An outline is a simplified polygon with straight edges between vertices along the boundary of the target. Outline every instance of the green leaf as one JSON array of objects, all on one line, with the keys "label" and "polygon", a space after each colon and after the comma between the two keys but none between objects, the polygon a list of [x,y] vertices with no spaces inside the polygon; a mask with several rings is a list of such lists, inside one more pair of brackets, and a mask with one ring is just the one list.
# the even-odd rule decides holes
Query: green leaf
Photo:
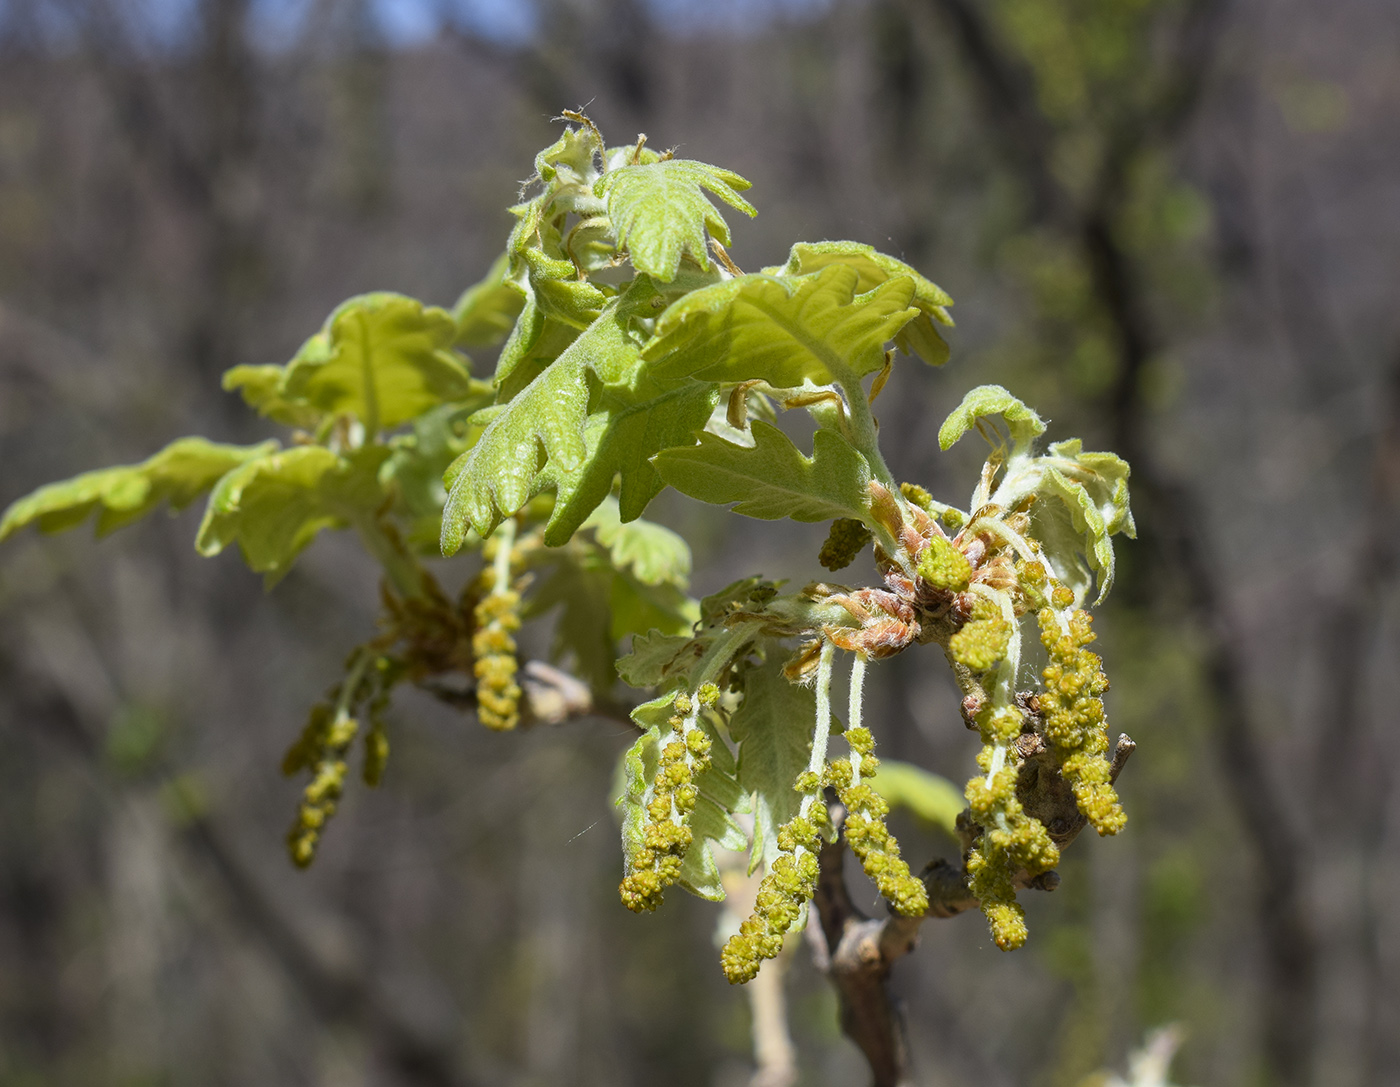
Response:
[{"label": "green leaf", "polygon": [[358,516],[370,516],[384,499],[377,472],[391,452],[386,446],[370,446],[343,458],[323,446],[301,446],[253,460],[223,477],[211,495],[195,546],[204,556],[213,556],[236,541],[248,567],[266,575],[270,584],[285,574],[299,554],[322,529],[343,527]]},{"label": "green leaf", "polygon": [[1047,561],[1058,579],[1074,591],[1077,604],[1086,599],[1095,574],[1099,590],[1096,603],[1101,602],[1113,585],[1115,562],[1111,536],[1120,533],[1135,537],[1135,526],[1129,504],[1129,465],[1113,453],[1084,452],[1078,438],[1053,443],[1043,455],[1014,458],[1007,465],[1006,476],[991,496],[991,501],[1008,508],[1032,493],[1044,499],[1031,508],[1032,534],[1041,541]]},{"label": "green leaf", "polygon": [[896,760],[881,758],[877,773],[867,781],[892,807],[903,807],[919,818],[938,827],[953,837],[957,838],[956,823],[957,817],[967,806],[963,789],[944,778],[911,764]]},{"label": "green leaf", "polygon": [[625,166],[609,171],[595,185],[595,193],[604,198],[619,248],[627,249],[633,267],[665,283],[675,279],[683,255],[688,255],[702,268],[709,268],[705,230],[728,246],[731,240],[727,224],[705,192],[712,193],[726,204],[752,217],[757,211],[737,193],[751,187],[749,182],[730,171],[692,160],[670,159]]},{"label": "green leaf", "polygon": [[615,478],[620,476],[620,516],[624,521],[638,517],[665,485],[650,459],[662,449],[693,444],[695,434],[703,428],[719,399],[718,386],[686,379],[682,384],[653,396],[621,384],[599,388],[585,427],[586,454],[581,464],[572,471],[560,471],[557,465],[548,468],[541,477],[556,489],[556,503],[546,530],[546,543],[555,547],[568,539],[612,489]]},{"label": "green leaf", "polygon": [[341,304],[285,367],[235,367],[224,376],[225,389],[239,389],[247,402],[261,413],[291,425],[310,426],[327,416],[354,415],[371,434],[392,428],[441,403],[469,398],[477,391],[464,358],[450,350],[458,328],[451,314],[404,296],[385,292],[354,297]]},{"label": "green leaf", "polygon": [[745,275],[686,295],[663,313],[645,353],[651,374],[658,378],[689,377],[731,383],[759,379],[776,388],[794,388],[808,381],[818,386],[852,382],[884,367],[884,345],[921,312],[910,305],[916,287],[910,277],[898,277],[862,294],[858,292],[860,273],[850,265],[836,264],[809,276]]},{"label": "green leaf", "polygon": [[381,482],[395,493],[395,512],[408,523],[407,540],[417,552],[435,556],[440,554],[441,515],[447,492],[443,482],[444,473],[452,462],[475,443],[484,428],[476,422],[475,413],[490,397],[489,391],[477,400],[443,405],[413,419],[412,433],[395,437],[389,444],[393,453],[381,471]]},{"label": "green leaf", "polygon": [[933,322],[952,327],[953,323],[946,310],[953,300],[946,292],[905,263],[861,243],[837,241],[794,244],[785,267],[763,270],[794,275],[810,274],[833,264],[844,264],[857,269],[859,279],[856,290],[861,293],[871,290],[892,279],[906,277],[912,279],[915,285],[913,303],[921,312],[895,336],[896,345],[907,354],[917,355],[930,364],[938,366],[947,361],[949,350]]},{"label": "green leaf", "polygon": [[626,524],[620,520],[618,502],[609,497],[598,506],[584,523],[583,527],[592,529],[599,543],[609,549],[612,566],[619,571],[629,570],[643,584],[651,586],[669,583],[683,589],[687,587],[692,563],[690,549],[682,537],[661,525],[639,519]]},{"label": "green leaf", "polygon": [[[625,754],[622,768],[623,788],[620,796],[616,802],[622,813],[622,825],[621,832],[624,856],[630,873],[630,860],[644,845],[643,835],[647,822],[644,800],[647,789],[654,779],[660,758],[661,724],[652,724],[633,744]],[[654,708],[659,713],[670,714],[671,696],[665,695],[636,709],[634,716],[648,708]]]},{"label": "green leaf", "polygon": [[815,719],[815,695],[810,689],[790,683],[783,674],[781,650],[771,643],[768,658],[761,666],[744,672],[744,698],[729,724],[730,733],[738,743],[738,783],[754,794],[755,826],[749,872],[762,863],[770,867],[777,855],[776,830],[797,814],[802,798],[793,788],[796,777],[807,768]]},{"label": "green leaf", "polygon": [[485,538],[506,517],[515,514],[542,486],[540,472],[552,460],[557,474],[581,469],[588,453],[584,430],[588,412],[590,372],[604,382],[620,380],[636,366],[640,353],[618,312],[619,303],[615,300],[585,332],[494,418],[474,448],[463,459],[453,481],[443,517],[442,552],[449,556],[458,551],[468,526]]},{"label": "green leaf", "polygon": [[762,519],[790,518],[811,523],[847,516],[869,521],[869,468],[863,456],[835,432],[821,428],[814,433],[814,457],[806,458],[780,429],[762,421],[752,422],[755,445],[751,448],[735,445],[709,433],[702,434],[698,446],[665,450],[652,460],[663,480],[683,493],[716,506],[735,502],[734,512]]},{"label": "green leaf", "polygon": [[46,485],[13,503],[0,519],[0,542],[33,523],[45,533],[63,532],[84,522],[94,512],[98,513],[96,533],[102,536],[146,516],[165,501],[174,511],[185,508],[229,472],[250,461],[269,456],[277,447],[275,440],[252,446],[221,445],[196,436],[177,440],[142,463],[87,472],[66,481]]},{"label": "green leaf", "polygon": [[580,334],[577,328],[546,316],[533,297],[528,297],[515,326],[500,355],[493,380],[501,402],[509,402],[568,348]]},{"label": "green leaf", "polygon": [[1000,385],[983,385],[970,390],[961,403],[945,420],[938,432],[940,448],[946,451],[983,417],[1000,415],[1005,419],[1013,442],[1012,454],[1022,454],[1028,451],[1032,441],[1046,430],[1045,425],[1036,413]]},{"label": "green leaf", "polygon": [[223,374],[222,387],[226,392],[238,391],[247,405],[263,416],[287,426],[308,430],[314,430],[322,419],[322,412],[301,400],[288,398],[284,392],[285,367],[273,364],[253,365],[234,366]]},{"label": "green leaf", "polygon": [[620,678],[634,688],[657,686],[670,679],[684,675],[684,668],[674,668],[682,655],[694,642],[689,635],[666,635],[656,628],[634,637],[631,652],[616,663]]},{"label": "green leaf", "polygon": [[457,327],[455,344],[466,347],[487,347],[497,345],[509,335],[524,304],[524,295],[520,288],[507,281],[511,256],[507,253],[498,257],[481,281],[465,290],[453,307],[452,314]]}]

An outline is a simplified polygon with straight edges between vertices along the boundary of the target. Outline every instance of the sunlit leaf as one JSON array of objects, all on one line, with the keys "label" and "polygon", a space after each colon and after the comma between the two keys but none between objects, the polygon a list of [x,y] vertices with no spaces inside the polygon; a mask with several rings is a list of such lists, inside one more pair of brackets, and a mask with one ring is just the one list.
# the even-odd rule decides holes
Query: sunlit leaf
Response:
[{"label": "sunlit leaf", "polygon": [[808,382],[820,386],[859,378],[884,367],[884,345],[921,312],[911,305],[915,284],[909,276],[892,279],[862,294],[856,292],[861,279],[857,268],[838,263],[809,276],[745,275],[689,294],[668,308],[657,323],[656,337],[645,349],[650,373],[659,378],[686,376],[732,383],[759,379],[776,388],[793,388]]},{"label": "sunlit leaf", "polygon": [[933,322],[953,326],[946,309],[953,301],[946,292],[905,263],[875,250],[872,246],[854,242],[797,243],[793,246],[787,265],[765,271],[795,275],[806,275],[833,264],[845,264],[855,269],[859,276],[856,291],[863,294],[894,278],[907,277],[914,281],[913,304],[922,312],[912,320],[895,336],[896,345],[907,354],[916,355],[932,365],[941,365],[948,360],[949,350]]},{"label": "sunlit leaf", "polygon": [[140,464],[90,471],[66,481],[46,485],[13,503],[0,519],[0,542],[33,523],[45,533],[64,531],[83,523],[92,513],[97,512],[96,534],[104,535],[146,516],[165,501],[173,511],[183,509],[219,481],[221,477],[248,462],[271,455],[277,447],[276,441],[252,446],[220,445],[195,436],[179,439]]},{"label": "sunlit leaf", "polygon": [[595,192],[604,198],[619,248],[625,248],[634,267],[665,283],[675,279],[684,254],[704,269],[710,267],[706,246],[706,230],[725,245],[731,243],[727,224],[705,192],[712,193],[726,204],[752,217],[757,211],[738,193],[751,187],[749,182],[730,171],[692,160],[670,159],[625,166],[610,171],[597,182]]},{"label": "sunlit leaf", "polygon": [[372,515],[384,498],[377,478],[380,467],[391,452],[387,446],[366,447],[345,458],[320,445],[301,446],[256,459],[223,477],[210,497],[195,545],[202,555],[212,556],[236,541],[248,567],[274,581],[284,575],[301,552],[322,529],[346,526],[355,517]]},{"label": "sunlit leaf", "polygon": [[782,431],[766,422],[753,422],[754,447],[738,446],[706,432],[695,446],[665,450],[652,460],[664,481],[683,493],[713,505],[735,503],[733,511],[764,520],[790,517],[799,521],[815,522],[842,517],[869,518],[869,468],[862,455],[836,433],[822,428],[814,433],[814,456],[805,457]]}]

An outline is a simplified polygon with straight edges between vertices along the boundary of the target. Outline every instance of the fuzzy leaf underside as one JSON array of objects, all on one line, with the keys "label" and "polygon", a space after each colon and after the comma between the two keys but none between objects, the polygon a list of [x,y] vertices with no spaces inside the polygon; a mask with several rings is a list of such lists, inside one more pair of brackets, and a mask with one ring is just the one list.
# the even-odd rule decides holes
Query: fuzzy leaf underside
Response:
[{"label": "fuzzy leaf underside", "polygon": [[1015,452],[1027,450],[1033,440],[1047,429],[1038,414],[1000,385],[982,385],[969,391],[957,409],[950,414],[940,427],[938,434],[940,448],[946,451],[974,426],[980,418],[1000,415],[1007,424]]},{"label": "fuzzy leaf underside", "polygon": [[236,541],[248,567],[275,580],[285,574],[296,558],[322,529],[344,526],[357,516],[370,516],[383,499],[377,476],[381,464],[392,453],[387,446],[366,447],[344,458],[319,445],[297,447],[254,460],[223,477],[211,494],[195,545],[205,557],[217,554]]},{"label": "fuzzy leaf underside", "polygon": [[441,403],[466,398],[474,389],[466,361],[450,349],[458,330],[452,314],[405,296],[383,292],[357,296],[342,303],[285,367],[243,366],[233,368],[224,376],[224,388],[241,390],[246,402],[262,414],[295,425],[306,425],[307,419],[349,414],[374,430],[391,429]]},{"label": "fuzzy leaf underside", "polygon": [[633,638],[631,652],[617,661],[617,669],[620,677],[631,687],[642,688],[663,685],[671,677],[673,670],[683,675],[683,663],[679,659],[694,640],[687,635],[667,635],[658,630],[651,630]]},{"label": "fuzzy leaf underside", "polygon": [[869,520],[869,467],[863,456],[835,432],[823,429],[815,431],[813,457],[806,457],[780,429],[759,419],[752,423],[754,447],[739,446],[706,432],[695,446],[664,450],[652,460],[664,481],[688,496],[715,505],[734,503],[734,512],[761,519],[789,518],[807,523],[846,517]]},{"label": "fuzzy leaf underside", "polygon": [[754,795],[755,826],[749,872],[762,863],[770,868],[778,853],[776,830],[797,814],[802,799],[793,787],[797,776],[807,768],[815,719],[815,695],[810,689],[790,683],[782,673],[782,650],[775,644],[771,644],[767,661],[744,674],[744,699],[730,721],[730,732],[738,744],[738,782]]},{"label": "fuzzy leaf underside", "polygon": [[96,533],[100,537],[143,518],[166,501],[173,512],[187,507],[228,473],[246,463],[270,455],[279,447],[274,440],[249,447],[214,443],[198,437],[180,438],[140,464],[96,470],[42,487],[11,504],[0,518],[0,542],[34,523],[42,533],[56,533],[76,527],[97,512]]},{"label": "fuzzy leaf underside", "polygon": [[733,172],[692,160],[670,159],[624,166],[610,171],[597,182],[595,192],[605,200],[618,247],[625,248],[634,267],[664,283],[675,279],[683,256],[687,255],[702,268],[710,268],[706,245],[706,230],[723,244],[731,243],[727,224],[705,192],[712,193],[728,205],[752,217],[757,211],[737,193],[750,187],[749,182]]},{"label": "fuzzy leaf underside", "polygon": [[858,378],[881,369],[885,362],[884,345],[921,312],[910,304],[916,287],[909,277],[894,278],[860,295],[858,270],[838,263],[809,276],[745,275],[693,292],[669,307],[657,322],[655,336],[645,350],[649,373],[660,379],[690,376],[705,380],[732,383],[758,379],[776,388],[794,388],[806,382],[821,386]]},{"label": "fuzzy leaf underside", "polygon": [[940,366],[949,358],[949,349],[933,322],[951,327],[953,322],[946,309],[954,301],[946,292],[905,263],[875,250],[872,246],[848,241],[813,242],[793,245],[787,265],[763,271],[793,275],[807,275],[834,264],[846,264],[855,269],[860,277],[856,289],[859,294],[874,289],[891,279],[907,277],[915,284],[913,303],[922,312],[895,336],[896,345],[907,354],[916,355],[931,365]]}]

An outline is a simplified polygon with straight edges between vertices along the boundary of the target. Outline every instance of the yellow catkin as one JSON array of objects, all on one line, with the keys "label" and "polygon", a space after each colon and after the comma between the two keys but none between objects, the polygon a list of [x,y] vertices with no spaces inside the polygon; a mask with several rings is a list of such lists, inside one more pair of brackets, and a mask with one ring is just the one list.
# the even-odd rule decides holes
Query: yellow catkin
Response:
[{"label": "yellow catkin", "polygon": [[[922,880],[913,876],[906,861],[902,857],[898,842],[885,823],[890,806],[868,783],[852,784],[854,776],[850,769],[839,768],[833,763],[832,784],[847,812],[844,828],[846,842],[882,895],[898,913],[908,916],[921,916],[928,908],[927,890]],[[862,775],[873,775],[879,766],[873,754],[874,740],[870,731],[863,727],[848,729],[844,735],[852,751],[852,763],[858,762]]]},{"label": "yellow catkin", "polygon": [[621,900],[632,912],[652,912],[662,903],[665,889],[678,880],[683,859],[694,837],[688,821],[699,797],[697,779],[710,765],[711,738],[698,720],[699,711],[714,706],[720,694],[715,684],[705,684],[694,696],[681,692],[675,698],[667,732],[662,736],[660,757],[645,806],[646,816],[640,844],[627,857],[627,874],[618,888]]},{"label": "yellow catkin", "polygon": [[862,521],[851,518],[838,518],[832,522],[828,536],[821,549],[818,558],[821,565],[832,572],[850,565],[872,539],[872,534]]},{"label": "yellow catkin", "polygon": [[1066,633],[1054,611],[1046,607],[1038,613],[1041,640],[1049,659],[1043,671],[1044,690],[1039,697],[1045,737],[1075,795],[1077,806],[1101,836],[1115,834],[1126,824],[1126,817],[1110,779],[1111,771],[1105,755],[1108,745],[1107,725],[1101,696],[1109,689],[1100,658],[1085,647],[1094,640],[1090,616],[1081,609],[1069,614]]},{"label": "yellow catkin", "polygon": [[519,702],[522,692],[515,680],[518,669],[514,634],[520,627],[521,596],[509,586],[509,552],[514,538],[506,523],[502,528],[502,539],[491,538],[482,554],[494,561],[484,569],[479,580],[487,591],[474,609],[474,632],[472,638],[474,661],[473,671],[477,680],[477,715],[482,725],[497,731],[513,730],[519,723]]}]

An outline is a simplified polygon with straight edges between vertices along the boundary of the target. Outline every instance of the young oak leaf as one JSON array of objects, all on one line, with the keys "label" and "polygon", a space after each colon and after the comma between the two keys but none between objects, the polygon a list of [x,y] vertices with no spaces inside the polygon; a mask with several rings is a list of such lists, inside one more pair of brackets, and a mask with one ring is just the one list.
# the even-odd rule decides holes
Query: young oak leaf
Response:
[{"label": "young oak leaf", "polygon": [[689,496],[714,505],[734,504],[734,512],[761,519],[790,518],[808,523],[850,516],[870,522],[869,467],[864,457],[833,430],[820,429],[815,432],[813,457],[806,457],[779,428],[757,419],[751,425],[755,443],[752,448],[735,445],[707,432],[701,435],[698,445],[661,451],[652,460],[663,481]]},{"label": "young oak leaf", "polygon": [[307,340],[283,370],[280,383],[272,386],[268,367],[236,367],[225,375],[224,388],[244,390],[245,401],[262,413],[279,417],[294,408],[323,416],[354,415],[371,435],[397,426],[438,404],[470,397],[474,386],[465,360],[450,348],[457,335],[457,324],[447,311],[389,291],[352,297],[334,310],[320,331]]},{"label": "young oak leaf", "polygon": [[938,827],[951,836],[957,838],[956,817],[967,807],[963,789],[950,781],[913,764],[892,759],[882,758],[876,774],[867,780],[871,787],[893,807],[902,807],[921,819]]},{"label": "young oak leaf", "polygon": [[541,470],[552,461],[556,472],[574,472],[584,464],[588,451],[584,433],[590,397],[589,373],[605,383],[621,383],[639,361],[639,349],[628,332],[626,318],[618,300],[613,300],[591,326],[493,418],[478,442],[447,471],[452,481],[444,512],[441,545],[444,556],[457,552],[469,527],[485,538],[504,518],[512,515],[542,488]]},{"label": "young oak leaf", "polygon": [[909,277],[894,278],[865,293],[858,293],[861,273],[849,265],[835,264],[808,276],[745,275],[690,293],[663,312],[645,352],[649,372],[658,378],[690,377],[732,383],[759,379],[778,389],[796,387],[808,381],[816,385],[851,384],[885,365],[884,345],[922,312],[912,304],[916,283]]},{"label": "young oak leaf", "polygon": [[217,554],[236,541],[247,565],[256,572],[266,574],[269,585],[284,576],[298,555],[322,529],[343,527],[359,516],[370,516],[384,499],[377,472],[392,452],[386,445],[369,446],[343,457],[320,445],[300,446],[251,461],[223,477],[212,492],[196,541],[196,549],[205,557]]},{"label": "young oak leaf", "polygon": [[1047,429],[1036,412],[1000,385],[982,385],[969,391],[959,406],[945,419],[938,432],[939,448],[946,451],[974,426],[980,418],[1001,415],[1008,427],[1012,441],[1012,457],[1028,455],[1032,441]]},{"label": "young oak leaf", "polygon": [[895,336],[896,346],[907,354],[916,355],[931,365],[940,366],[949,358],[949,348],[936,329],[934,322],[951,327],[953,322],[946,309],[954,301],[946,292],[905,263],[875,250],[872,246],[847,241],[794,244],[787,265],[763,270],[773,274],[807,275],[834,264],[845,264],[855,269],[860,277],[855,290],[860,293],[875,289],[891,279],[906,277],[915,283],[913,303],[921,312]]},{"label": "young oak leaf", "polygon": [[609,496],[592,512],[581,527],[592,530],[598,543],[609,549],[610,559],[615,569],[629,571],[644,585],[654,586],[669,583],[683,590],[688,586],[692,560],[690,549],[683,538],[665,526],[639,519],[624,524],[621,520],[617,501]]},{"label": "young oak leaf", "polygon": [[198,437],[180,438],[140,464],[91,471],[61,482],[46,485],[12,503],[0,519],[0,542],[33,523],[45,534],[73,529],[97,511],[96,535],[102,536],[144,517],[166,501],[174,512],[185,508],[228,473],[250,461],[271,455],[279,446],[274,440],[249,447],[214,443]]},{"label": "young oak leaf", "polygon": [[719,390],[716,384],[686,380],[682,384],[651,395],[625,385],[605,386],[598,390],[584,433],[587,454],[573,471],[562,471],[557,464],[547,466],[540,477],[555,486],[556,502],[546,529],[545,542],[554,547],[569,539],[593,509],[611,492],[615,478],[620,478],[619,515],[623,521],[635,520],[666,485],[649,459],[665,448],[691,445],[718,402]]},{"label": "young oak leaf", "polygon": [[712,193],[723,202],[753,218],[757,211],[738,193],[751,187],[749,182],[733,172],[693,160],[667,159],[624,166],[609,171],[594,185],[596,195],[604,197],[619,249],[625,248],[634,267],[664,283],[675,280],[683,255],[688,255],[702,268],[710,268],[706,247],[706,230],[726,246],[732,240],[725,220],[705,193]]},{"label": "young oak leaf", "polygon": [[728,727],[738,746],[738,782],[753,795],[755,823],[749,871],[754,871],[761,862],[770,867],[778,855],[777,829],[797,815],[803,797],[793,788],[797,777],[806,769],[810,755],[816,698],[812,690],[789,682],[783,674],[784,653],[778,643],[769,643],[765,663],[744,673],[744,696]]}]

